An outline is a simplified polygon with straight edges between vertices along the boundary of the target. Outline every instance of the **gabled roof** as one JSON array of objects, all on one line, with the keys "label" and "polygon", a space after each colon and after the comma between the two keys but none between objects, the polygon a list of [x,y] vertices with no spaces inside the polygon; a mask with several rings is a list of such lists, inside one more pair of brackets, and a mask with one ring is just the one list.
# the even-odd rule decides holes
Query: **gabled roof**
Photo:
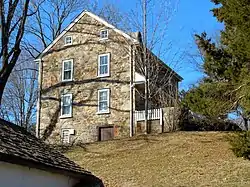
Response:
[{"label": "gabled roof", "polygon": [[91,173],[85,170],[75,163],[60,153],[60,152],[56,151],[42,141],[31,134],[27,132],[21,127],[17,126],[14,124],[1,119],[0,120],[0,161],[2,161],[14,164],[26,166],[39,169],[53,172],[63,174],[67,176],[70,176],[81,179],[82,178],[95,177]]},{"label": "gabled roof", "polygon": [[163,65],[163,66],[169,70],[170,70],[171,74],[172,72],[173,74],[178,80],[178,81],[182,81],[183,79],[181,76],[170,67],[165,63],[156,55],[150,50],[148,48],[149,53],[155,58],[156,58],[159,63]]},{"label": "gabled roof", "polygon": [[[132,32],[127,34],[127,33],[118,29],[114,26],[109,23],[102,18],[90,12],[85,10],[76,17],[63,31],[52,43],[37,56],[35,61],[38,60],[52,48],[68,31],[85,15],[87,15],[93,18],[107,27],[114,30],[116,32],[120,34],[135,44],[141,44],[142,42],[142,37],[140,32]],[[162,61],[151,51],[149,52],[152,53],[162,64],[163,65],[169,69],[171,69],[179,81],[183,80],[183,78],[174,71],[166,64]]]},{"label": "gabled roof", "polygon": [[76,17],[63,31],[49,46],[40,53],[36,59],[39,59],[42,55],[46,53],[62,38],[77,22],[85,15],[87,15],[93,18],[107,27],[114,30],[116,32],[120,34],[126,38],[132,41],[133,42],[137,43],[138,41],[134,38],[132,37],[128,34],[118,29],[114,26],[110,24],[106,21],[100,17],[90,12],[85,10]]}]

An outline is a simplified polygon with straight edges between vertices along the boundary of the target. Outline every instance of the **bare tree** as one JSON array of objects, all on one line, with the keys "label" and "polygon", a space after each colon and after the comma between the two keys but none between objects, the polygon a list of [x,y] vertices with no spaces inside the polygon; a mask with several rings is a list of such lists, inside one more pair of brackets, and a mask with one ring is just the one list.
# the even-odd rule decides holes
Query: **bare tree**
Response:
[{"label": "bare tree", "polygon": [[0,0],[0,15],[1,37],[1,44],[0,59],[1,63],[0,76],[0,103],[1,103],[5,86],[12,71],[16,64],[21,53],[21,42],[23,38],[25,29],[25,25],[27,18],[35,13],[35,11],[30,9],[30,4],[31,4],[30,0],[20,1],[22,0],[11,0],[7,1],[3,0]]},{"label": "bare tree", "polygon": [[[26,50],[36,52],[35,54],[31,53],[34,58],[38,52],[39,54],[43,50],[58,37],[69,22],[75,17],[83,10],[90,10],[100,16],[104,18],[111,23],[117,26],[121,23],[122,17],[120,13],[116,7],[112,4],[106,3],[103,7],[99,7],[97,0],[93,1],[89,0],[44,0],[38,7],[35,3],[33,6],[37,11],[35,15],[29,19],[26,28],[28,34],[23,44]],[[35,40],[29,40],[30,36],[35,38]]]},{"label": "bare tree", "polygon": [[34,3],[33,6],[37,11],[35,15],[30,19],[28,21],[27,28],[28,36],[35,36],[36,40],[36,45],[32,42],[27,39],[24,44],[26,49],[30,49],[34,50],[38,53],[45,48],[61,33],[64,28],[66,23],[80,12],[78,11],[81,10],[88,5],[89,0],[45,0],[38,6]]},{"label": "bare tree", "polygon": [[[163,59],[174,68],[177,68],[184,56],[180,49],[176,52],[171,51],[173,47],[171,41],[167,41],[169,23],[176,12],[178,3],[178,1],[171,0],[165,1],[144,0],[139,2],[138,6],[141,11],[132,11],[129,15],[133,17],[130,21],[132,28],[136,28],[136,30],[142,31],[142,40],[140,44],[136,46],[136,57],[135,71],[141,74],[145,77],[144,90],[143,92],[141,88],[135,88],[136,93],[138,94],[144,104],[145,115],[144,119],[145,125],[145,132],[149,133],[148,117],[149,117],[148,111],[153,108],[172,106],[178,106],[178,87],[175,86],[174,82],[181,78],[169,67],[160,59]],[[169,53],[173,53],[171,59]]]},{"label": "bare tree", "polygon": [[21,126],[28,130],[35,124],[35,117],[37,93],[37,75],[36,66],[33,61],[31,57],[23,53],[20,57],[10,76],[5,88],[2,101],[2,106],[0,109],[0,116],[8,121],[12,121],[16,124]]}]

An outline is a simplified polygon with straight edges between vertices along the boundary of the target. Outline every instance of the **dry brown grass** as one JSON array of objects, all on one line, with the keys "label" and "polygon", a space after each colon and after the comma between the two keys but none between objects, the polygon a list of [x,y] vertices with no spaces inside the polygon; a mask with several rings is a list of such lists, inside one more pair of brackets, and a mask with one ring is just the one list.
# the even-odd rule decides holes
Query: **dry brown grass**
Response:
[{"label": "dry brown grass", "polygon": [[119,140],[95,143],[88,145],[84,148],[75,148],[67,153],[67,156],[75,161],[83,167],[103,179],[106,186],[113,187],[137,187],[141,186],[156,187],[162,187],[173,186],[184,187],[188,186],[192,187],[201,186],[236,187],[250,187],[250,162],[241,158],[236,158],[229,148],[230,148],[225,138],[225,133],[207,132],[178,132],[178,133],[158,135],[159,136],[144,136],[131,139]]}]

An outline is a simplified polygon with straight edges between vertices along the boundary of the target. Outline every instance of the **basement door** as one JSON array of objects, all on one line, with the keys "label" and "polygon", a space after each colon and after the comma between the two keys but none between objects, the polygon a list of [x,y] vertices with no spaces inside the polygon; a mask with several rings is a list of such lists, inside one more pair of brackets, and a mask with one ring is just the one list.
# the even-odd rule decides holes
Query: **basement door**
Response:
[{"label": "basement door", "polygon": [[114,127],[112,126],[109,126],[105,127],[99,127],[99,140],[101,141],[110,140],[114,138]]}]

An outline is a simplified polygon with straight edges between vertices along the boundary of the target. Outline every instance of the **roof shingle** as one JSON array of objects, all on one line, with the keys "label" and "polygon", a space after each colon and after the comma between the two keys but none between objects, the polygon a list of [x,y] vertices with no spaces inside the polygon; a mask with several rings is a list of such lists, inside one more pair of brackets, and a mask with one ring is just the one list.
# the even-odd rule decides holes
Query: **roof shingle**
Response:
[{"label": "roof shingle", "polygon": [[91,175],[91,173],[85,170],[69,159],[63,155],[58,151],[54,150],[48,145],[42,141],[26,131],[21,127],[17,126],[14,124],[1,119],[0,120],[0,161],[8,161],[15,164],[19,164],[23,165],[21,161],[25,161],[25,163],[32,163],[32,167],[34,167],[42,169],[49,168],[55,171],[63,171],[69,174],[81,176],[82,175]]}]

